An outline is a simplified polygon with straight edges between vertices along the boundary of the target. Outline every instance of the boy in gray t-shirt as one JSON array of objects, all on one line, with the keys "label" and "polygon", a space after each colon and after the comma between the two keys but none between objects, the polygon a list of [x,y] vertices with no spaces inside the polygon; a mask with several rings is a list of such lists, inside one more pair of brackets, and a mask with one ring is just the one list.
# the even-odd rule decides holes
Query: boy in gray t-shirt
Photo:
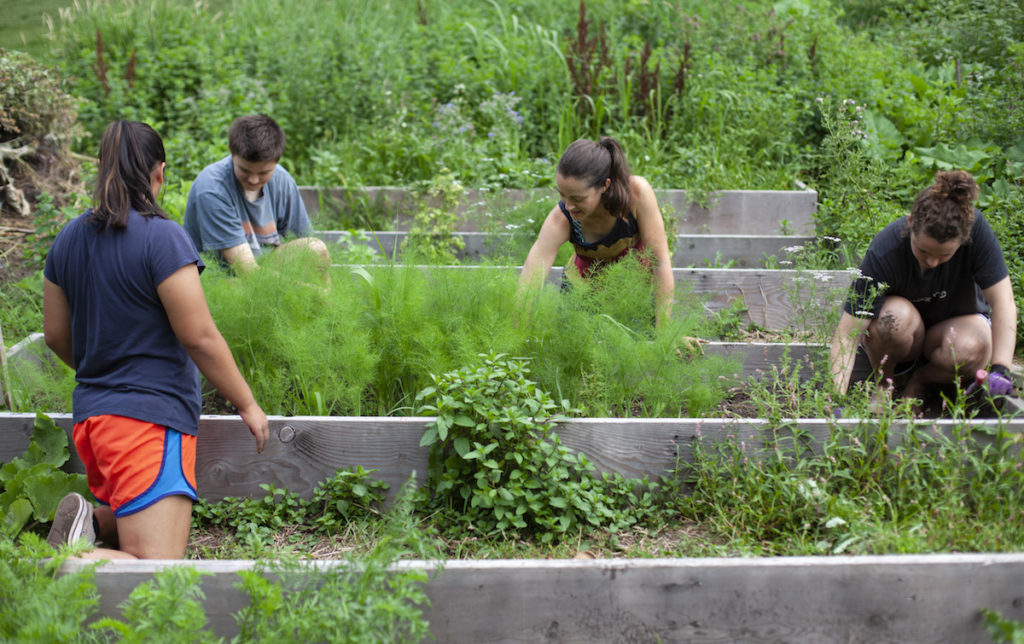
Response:
[{"label": "boy in gray t-shirt", "polygon": [[[284,149],[285,137],[279,125],[270,117],[263,115],[250,115],[237,118],[229,129],[229,156],[204,168],[194,181],[189,192],[184,219],[184,226],[199,252],[216,251],[221,259],[237,271],[245,271],[257,266],[255,258],[268,248],[299,247],[313,250],[325,265],[330,262],[326,247],[321,240],[310,237],[312,229],[295,181],[287,171],[278,164]],[[284,236],[300,237],[285,243]]]}]

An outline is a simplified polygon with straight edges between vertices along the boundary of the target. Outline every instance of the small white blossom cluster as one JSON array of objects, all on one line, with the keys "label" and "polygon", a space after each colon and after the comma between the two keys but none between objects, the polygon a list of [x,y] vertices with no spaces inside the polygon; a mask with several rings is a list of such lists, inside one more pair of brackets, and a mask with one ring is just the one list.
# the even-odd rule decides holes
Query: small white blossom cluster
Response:
[{"label": "small white blossom cluster", "polygon": [[863,119],[864,105],[859,105],[852,99],[843,99],[842,105],[852,112],[852,117],[850,123],[851,129],[851,133],[854,137],[866,140],[868,137],[867,131],[860,129],[864,127]]}]

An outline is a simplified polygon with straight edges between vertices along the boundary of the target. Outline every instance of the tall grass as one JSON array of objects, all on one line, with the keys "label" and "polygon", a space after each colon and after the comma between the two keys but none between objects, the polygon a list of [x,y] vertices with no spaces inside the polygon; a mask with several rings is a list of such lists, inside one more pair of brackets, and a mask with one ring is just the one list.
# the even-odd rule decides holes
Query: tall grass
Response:
[{"label": "tall grass", "polygon": [[[572,139],[610,134],[623,140],[638,172],[662,186],[707,190],[725,188],[788,188],[806,164],[806,148],[821,139],[812,104],[815,95],[869,91],[879,74],[890,73],[895,50],[861,38],[850,48],[851,35],[834,22],[838,12],[830,3],[798,3],[780,12],[754,2],[728,6],[691,1],[671,4],[604,0],[581,5],[526,2],[439,3],[299,0],[286,4],[255,0],[192,3],[85,0],[56,23],[52,56],[75,81],[75,92],[88,100],[81,116],[96,137],[114,116],[149,120],[163,133],[186,178],[223,153],[226,125],[244,112],[267,111],[279,120],[290,137],[286,161],[303,183],[339,185],[406,185],[427,182],[445,167],[470,184],[529,187],[541,180],[532,170],[536,159],[555,159]],[[490,106],[495,97],[516,96],[517,126],[496,133]],[[449,132],[442,123],[456,109],[462,123]],[[592,79],[584,88],[570,72],[571,66]],[[588,48],[602,32],[605,51]]]},{"label": "tall grass", "polygon": [[708,540],[728,542],[725,552],[751,555],[862,554],[1000,551],[1016,551],[1024,547],[1024,531],[1020,516],[1024,476],[1019,465],[1021,436],[1006,429],[1000,421],[981,429],[957,423],[940,427],[925,424],[900,427],[893,421],[906,416],[905,410],[895,408],[870,421],[836,423],[818,449],[811,448],[816,439],[802,434],[798,426],[782,426],[751,437],[730,436],[721,442],[698,441],[693,465],[684,469],[694,494],[680,500],[683,514],[708,528]]}]

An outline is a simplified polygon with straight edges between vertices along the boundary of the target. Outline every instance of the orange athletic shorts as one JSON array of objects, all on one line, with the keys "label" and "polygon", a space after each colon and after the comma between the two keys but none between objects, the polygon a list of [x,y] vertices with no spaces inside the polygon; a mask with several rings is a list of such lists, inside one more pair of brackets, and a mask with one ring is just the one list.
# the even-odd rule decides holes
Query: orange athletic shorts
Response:
[{"label": "orange athletic shorts", "polygon": [[164,426],[116,415],[98,415],[75,424],[73,430],[73,439],[78,453],[85,466],[89,488],[98,501],[111,507],[115,516],[127,516],[144,509],[163,498],[173,495],[183,495],[197,501],[195,477],[196,436],[182,433]]}]

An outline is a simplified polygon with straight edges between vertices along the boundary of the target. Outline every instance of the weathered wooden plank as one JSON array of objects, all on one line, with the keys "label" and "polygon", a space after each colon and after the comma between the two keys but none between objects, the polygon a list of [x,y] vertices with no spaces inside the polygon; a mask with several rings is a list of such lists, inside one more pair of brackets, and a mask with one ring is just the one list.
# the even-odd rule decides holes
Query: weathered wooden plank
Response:
[{"label": "weathered wooden plank", "polygon": [[[772,256],[784,261],[790,254],[786,249],[798,247],[811,241],[813,237],[782,235],[692,235],[678,235],[672,260],[673,266],[685,267],[728,264],[732,268],[754,268],[763,267],[766,256]],[[455,234],[463,241],[463,248],[458,254],[458,259],[476,261],[493,255],[495,247],[504,250],[523,236],[509,233],[459,232]],[[389,260],[400,257],[402,245],[408,235],[407,231],[370,231],[366,240],[357,242],[379,253]],[[315,235],[329,243],[347,242],[352,237],[348,231],[319,231]],[[523,246],[532,243],[532,239],[522,239]]]},{"label": "weathered wooden plank", "polygon": [[[812,190],[777,191],[731,190],[716,192],[709,195],[706,208],[692,202],[684,190],[655,189],[662,210],[676,218],[675,233],[769,235],[784,234],[813,235],[817,193]],[[299,188],[302,198],[314,221],[322,206],[330,210],[371,209],[390,214],[395,230],[407,230],[413,213],[424,207],[441,207],[441,199],[426,199],[414,192],[394,187],[368,187],[352,190],[336,188],[325,189],[307,186]],[[557,201],[551,189],[528,191],[511,189],[499,191],[466,190],[454,209],[463,217],[459,230],[479,231],[478,222],[486,218],[485,213],[534,202],[538,217],[543,217]]]},{"label": "weathered wooden plank", "polygon": [[0,464],[6,463],[23,454],[28,448],[35,418],[34,414],[0,413]]},{"label": "weathered wooden plank", "polygon": [[[996,610],[1009,620],[1024,621],[1024,553],[865,556],[679,559],[449,561],[424,587],[432,605],[425,613],[436,642],[507,642],[680,641],[710,643],[739,642],[991,642],[983,625],[982,610]],[[100,566],[95,573],[101,616],[120,616],[117,607],[137,584],[147,580],[157,571],[176,564],[212,573],[201,581],[209,624],[216,635],[230,639],[239,632],[231,616],[248,602],[235,585],[238,571],[252,569],[253,561],[116,561]],[[434,571],[435,563],[407,560],[395,568]],[[85,567],[86,562],[65,562],[64,574]],[[329,569],[344,562],[317,562],[317,569]]]},{"label": "weathered wooden plank", "polygon": [[705,305],[710,311],[719,311],[728,308],[733,301],[742,298],[746,311],[743,316],[747,322],[768,330],[781,330],[819,328],[836,312],[846,296],[853,275],[847,271],[807,271],[752,269],[673,269],[677,290],[690,291],[706,298]]},{"label": "weathered wooden plank", "polygon": [[[373,477],[388,483],[393,494],[413,475],[422,482],[427,467],[427,450],[418,443],[431,417],[270,417],[271,438],[261,456],[256,454],[253,440],[238,416],[203,416],[200,421],[200,436],[197,447],[197,481],[199,493],[212,501],[228,496],[261,495],[260,484],[269,483],[308,498],[318,482],[340,469],[357,465],[377,470]],[[787,445],[797,433],[802,444],[817,451],[837,425],[854,426],[859,420],[793,419],[772,423],[762,419],[601,419],[575,419],[559,424],[554,430],[564,445],[586,454],[599,470],[635,477],[656,477],[673,470],[681,463],[693,462],[693,444],[702,437],[711,443],[730,438],[741,442],[752,454],[778,440]],[[888,429],[890,447],[898,446],[908,430],[951,436],[957,424],[950,420],[930,420],[895,424]],[[32,414],[0,414],[0,445],[26,441],[25,425],[31,426]],[[1002,426],[1006,432],[1024,433],[1024,419],[1003,420],[977,419],[967,423],[974,427]],[[70,433],[70,415],[54,415],[57,423]],[[68,466],[73,471],[84,471],[76,455]],[[980,441],[991,441],[989,430],[977,434]]]}]

